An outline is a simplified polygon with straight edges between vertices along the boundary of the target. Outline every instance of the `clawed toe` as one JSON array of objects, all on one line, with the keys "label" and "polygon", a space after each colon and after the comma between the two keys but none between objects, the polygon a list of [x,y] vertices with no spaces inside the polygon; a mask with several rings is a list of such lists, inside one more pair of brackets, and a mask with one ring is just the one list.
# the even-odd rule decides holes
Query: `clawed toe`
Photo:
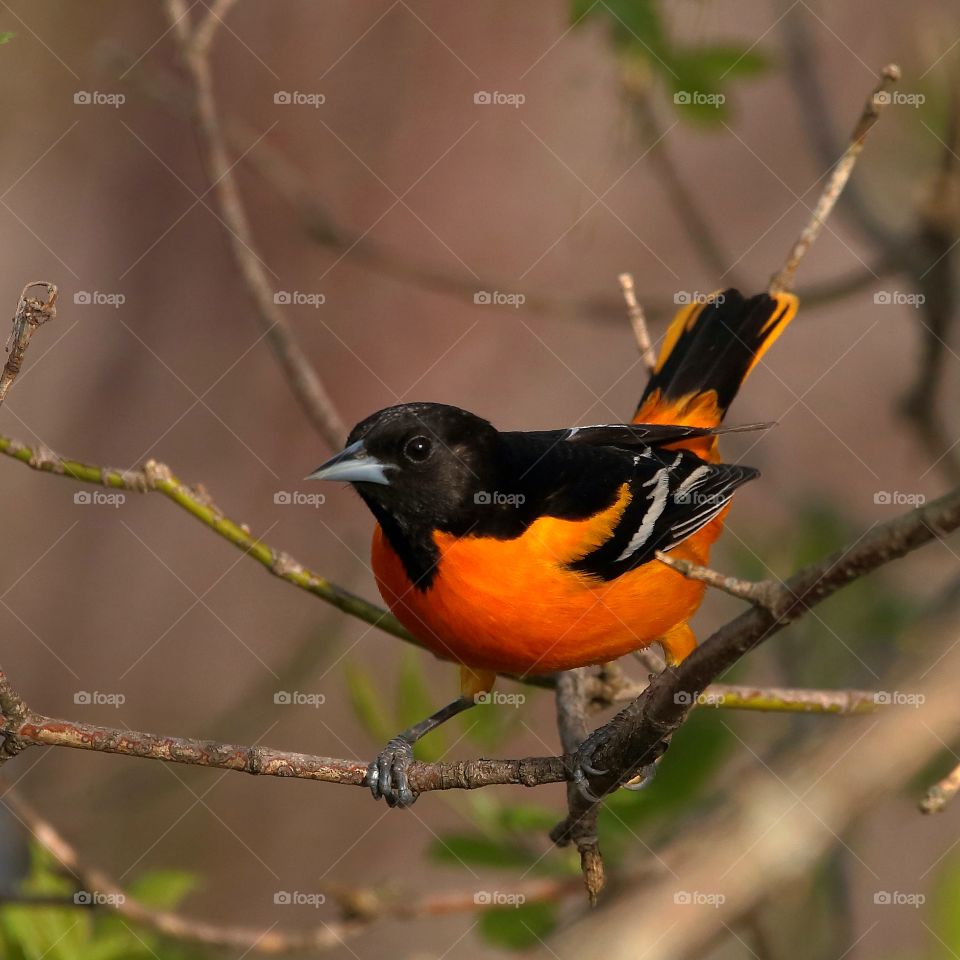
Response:
[{"label": "clawed toe", "polygon": [[390,807],[407,807],[413,804],[419,796],[410,788],[407,771],[413,759],[413,752],[411,744],[402,738],[394,738],[368,767],[366,779],[366,784],[375,800],[384,799]]}]

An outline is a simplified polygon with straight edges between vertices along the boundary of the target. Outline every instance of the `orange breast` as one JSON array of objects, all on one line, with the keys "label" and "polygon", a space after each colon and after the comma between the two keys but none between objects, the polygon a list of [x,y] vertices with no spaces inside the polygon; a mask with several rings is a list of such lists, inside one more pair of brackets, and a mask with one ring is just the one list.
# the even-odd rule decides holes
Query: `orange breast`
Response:
[{"label": "orange breast", "polygon": [[[522,674],[539,674],[612,660],[652,643],[693,614],[702,599],[704,584],[687,579],[655,560],[608,583],[569,570],[566,564],[585,555],[607,538],[630,498],[626,485],[616,505],[586,522],[543,517],[533,523],[521,537],[511,540],[434,534],[440,557],[436,578],[426,592],[412,587],[401,562],[377,526],[372,549],[373,569],[383,598],[402,623],[435,655],[475,668]],[[673,555],[701,563],[707,562],[710,545],[721,531],[724,513],[674,550]]]}]

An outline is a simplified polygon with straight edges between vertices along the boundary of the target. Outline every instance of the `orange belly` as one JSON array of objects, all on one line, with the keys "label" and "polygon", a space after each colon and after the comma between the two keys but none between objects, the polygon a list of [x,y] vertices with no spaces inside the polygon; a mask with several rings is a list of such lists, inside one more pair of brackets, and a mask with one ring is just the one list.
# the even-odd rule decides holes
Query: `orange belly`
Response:
[{"label": "orange belly", "polygon": [[[520,674],[540,674],[608,661],[651,644],[688,619],[701,603],[705,584],[688,579],[655,560],[608,583],[569,570],[565,565],[583,556],[606,538],[626,504],[626,490],[618,503],[588,523],[541,517],[518,539],[502,540],[434,534],[441,555],[434,581],[426,592],[413,588],[400,560],[377,526],[372,547],[373,570],[385,602],[404,625],[435,655],[477,669]],[[674,550],[672,555],[705,565],[711,545],[721,530],[725,512]]]}]

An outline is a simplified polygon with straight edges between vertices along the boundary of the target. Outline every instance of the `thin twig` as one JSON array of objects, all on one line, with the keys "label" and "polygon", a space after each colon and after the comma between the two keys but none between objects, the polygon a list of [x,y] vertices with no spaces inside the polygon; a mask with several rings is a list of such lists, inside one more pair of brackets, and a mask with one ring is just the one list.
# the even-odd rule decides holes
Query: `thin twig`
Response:
[{"label": "thin twig", "polygon": [[862,151],[866,136],[877,120],[881,110],[889,100],[889,90],[899,80],[900,70],[895,64],[888,64],[881,72],[880,79],[866,103],[863,111],[851,135],[849,143],[843,155],[834,167],[820,196],[809,221],[791,250],[784,265],[771,279],[768,290],[771,295],[793,289],[797,269],[804,256],[819,234],[844,188]]},{"label": "thin twig", "polygon": [[253,536],[245,526],[226,517],[211,501],[209,495],[192,488],[180,481],[165,464],[149,459],[140,470],[119,469],[88,464],[64,458],[42,446],[31,447],[13,438],[0,436],[0,452],[36,470],[108,487],[143,493],[156,492],[164,495],[205,525],[256,560],[274,575],[317,596],[341,610],[400,638],[415,643],[414,639],[390,613],[309,570],[286,553],[276,550]]},{"label": "thin twig", "polygon": [[689,579],[697,580],[735,597],[769,609],[775,603],[777,596],[776,585],[771,581],[750,581],[725,575],[706,567],[661,551],[655,551],[657,560]]},{"label": "thin twig", "polygon": [[[176,940],[269,955],[333,949],[375,922],[391,919],[416,919],[479,912],[487,908],[484,900],[473,891],[455,891],[416,897],[386,894],[373,889],[355,889],[332,885],[322,889],[339,911],[339,918],[306,930],[284,931],[274,928],[257,929],[211,923],[191,918],[177,912],[157,909],[144,904],[104,872],[84,862],[75,848],[12,787],[4,791],[3,800],[39,845],[49,852],[78,882],[81,897],[0,897],[0,905],[77,908],[89,905],[110,911]],[[575,892],[575,879],[559,878],[532,880],[518,885],[511,892],[524,903],[555,901]]]},{"label": "thin twig", "polygon": [[[581,870],[590,905],[595,906],[606,883],[604,863],[599,844],[597,820],[601,806],[588,802],[576,784],[570,782],[567,786],[567,799],[571,820],[577,824],[575,831],[551,838],[560,846],[565,846],[572,842],[576,844],[580,857]],[[587,668],[579,668],[558,674],[556,686],[557,723],[563,751],[572,755],[589,734],[587,714]]]},{"label": "thin twig", "polygon": [[339,450],[346,436],[346,428],[321,379],[307,357],[282,311],[274,301],[274,293],[253,238],[248,216],[234,176],[236,162],[227,148],[217,108],[208,56],[208,47],[220,20],[209,11],[199,39],[190,24],[189,9],[185,0],[166,0],[166,8],[185,65],[193,83],[197,126],[205,151],[204,158],[212,189],[217,200],[232,254],[256,309],[266,339],[272,349],[299,404],[330,448]]},{"label": "thin twig", "polygon": [[656,365],[656,357],[649,333],[644,312],[637,299],[635,289],[633,276],[626,272],[620,274],[618,278],[626,305],[629,319],[641,357],[648,371],[652,373]]},{"label": "thin twig", "polygon": [[[19,300],[7,346],[9,355],[0,375],[0,406],[3,403],[9,390],[20,371],[26,351],[33,335],[40,326],[56,316],[57,287],[53,284],[43,281],[33,281],[24,287]],[[46,296],[43,300],[28,296],[28,291],[35,287],[43,287],[46,291]]]},{"label": "thin twig", "polygon": [[[349,251],[352,261],[387,277],[460,299],[471,298],[480,289],[509,289],[508,279],[488,276],[480,278],[419,262],[403,251],[392,250],[338,222],[317,193],[316,183],[299,171],[293,163],[267,139],[263,139],[254,151],[242,152],[260,133],[236,116],[224,117],[225,138],[233,153],[241,156],[239,166],[248,167],[280,197],[312,242],[341,254]],[[526,290],[525,311],[569,318],[622,322],[622,302],[605,294],[578,297]],[[878,278],[896,272],[898,263],[884,256],[863,268],[798,290],[808,317],[812,308],[831,304],[874,286]],[[145,93],[178,117],[190,109],[190,98],[185,95],[182,82],[151,63],[149,71],[137,70],[129,75]],[[673,302],[657,301],[646,304],[645,310],[649,323],[666,322],[677,310]],[[108,66],[114,73],[126,73],[133,64],[129,58],[117,53],[108,57]]]},{"label": "thin twig", "polygon": [[929,788],[925,796],[919,805],[921,811],[928,814],[941,812],[960,790],[960,764],[950,772],[951,773]]}]

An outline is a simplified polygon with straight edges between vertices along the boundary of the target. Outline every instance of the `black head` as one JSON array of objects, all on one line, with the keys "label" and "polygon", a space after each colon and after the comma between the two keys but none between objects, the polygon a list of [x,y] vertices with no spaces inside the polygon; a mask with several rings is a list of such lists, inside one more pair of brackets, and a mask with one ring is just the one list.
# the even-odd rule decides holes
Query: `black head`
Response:
[{"label": "black head", "polygon": [[357,424],[350,433],[346,448],[317,469],[309,478],[350,481],[379,518],[385,512],[408,526],[418,525],[454,530],[473,514],[476,492],[491,488],[488,481],[499,465],[499,434],[489,422],[459,408],[435,403],[410,403],[383,409]]}]

